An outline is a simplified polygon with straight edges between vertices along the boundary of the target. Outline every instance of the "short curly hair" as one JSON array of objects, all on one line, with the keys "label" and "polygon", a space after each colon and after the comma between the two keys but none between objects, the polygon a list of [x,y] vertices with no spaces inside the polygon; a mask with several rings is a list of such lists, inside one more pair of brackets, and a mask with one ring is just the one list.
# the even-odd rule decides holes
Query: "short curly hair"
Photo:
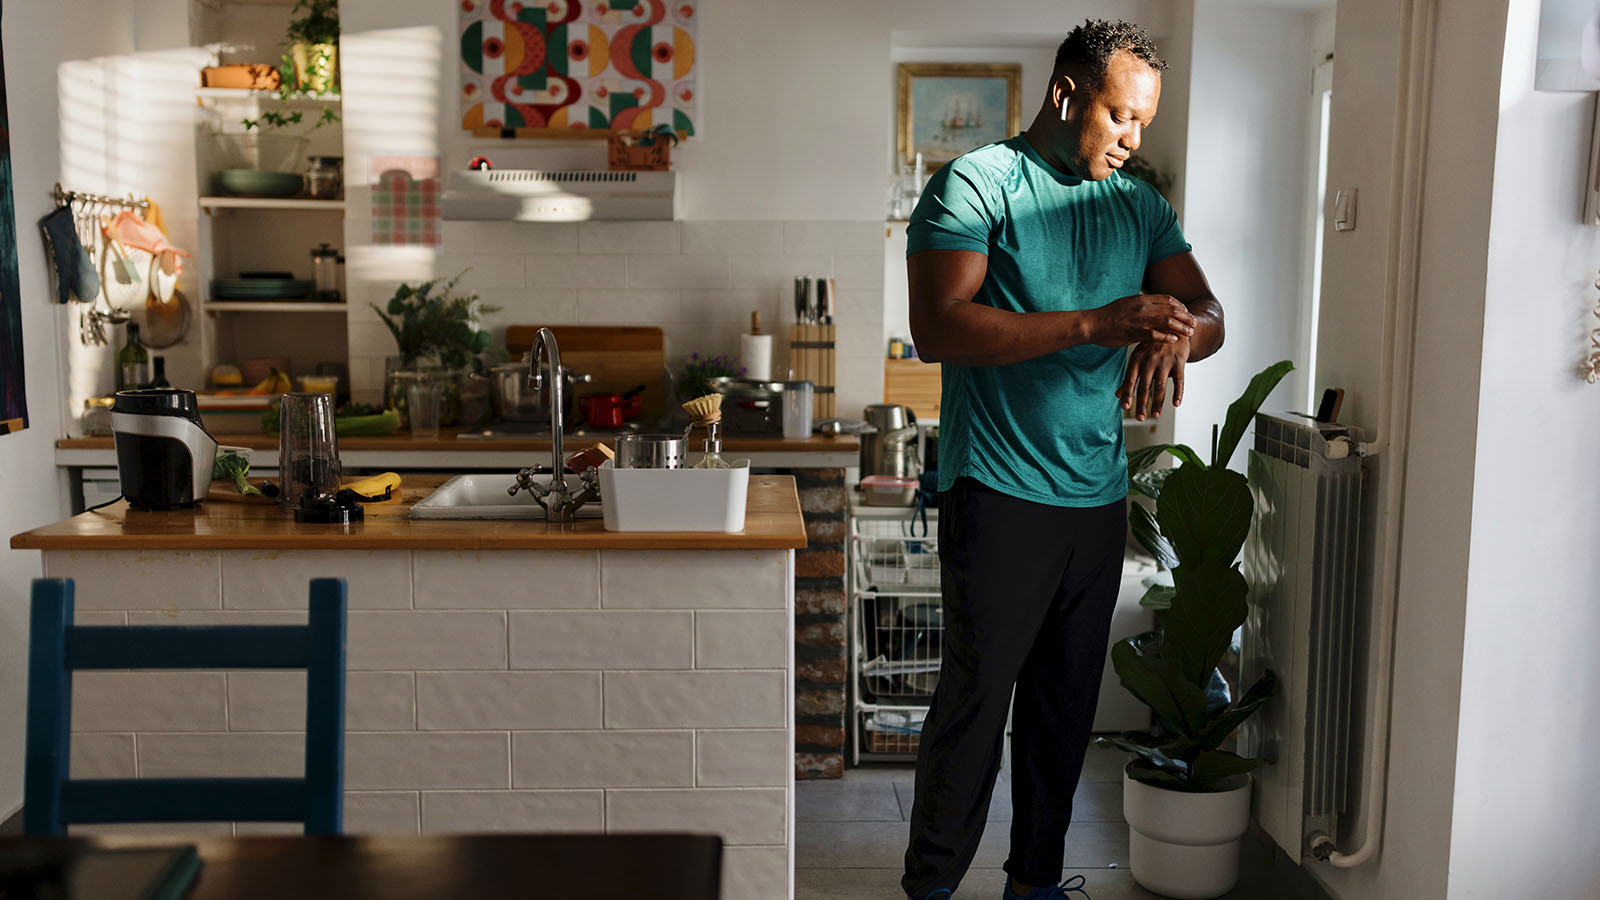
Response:
[{"label": "short curly hair", "polygon": [[1055,60],[1056,72],[1075,65],[1080,66],[1095,87],[1104,82],[1112,56],[1119,51],[1127,51],[1159,73],[1167,69],[1167,63],[1159,57],[1155,43],[1142,28],[1130,22],[1090,19],[1071,31],[1059,46]]}]

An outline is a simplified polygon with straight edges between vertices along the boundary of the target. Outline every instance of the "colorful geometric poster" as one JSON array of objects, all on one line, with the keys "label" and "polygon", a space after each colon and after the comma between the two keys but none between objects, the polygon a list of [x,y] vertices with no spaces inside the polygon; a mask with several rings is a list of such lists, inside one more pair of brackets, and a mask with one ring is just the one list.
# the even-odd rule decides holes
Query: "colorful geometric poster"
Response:
[{"label": "colorful geometric poster", "polygon": [[698,93],[695,81],[696,37],[699,0],[460,0],[462,128],[642,129],[664,124],[693,135],[698,121]]},{"label": "colorful geometric poster", "polygon": [[0,60],[0,435],[27,428],[27,414],[19,278],[19,261],[14,209],[12,168],[9,150],[9,117],[6,102],[3,60]]}]

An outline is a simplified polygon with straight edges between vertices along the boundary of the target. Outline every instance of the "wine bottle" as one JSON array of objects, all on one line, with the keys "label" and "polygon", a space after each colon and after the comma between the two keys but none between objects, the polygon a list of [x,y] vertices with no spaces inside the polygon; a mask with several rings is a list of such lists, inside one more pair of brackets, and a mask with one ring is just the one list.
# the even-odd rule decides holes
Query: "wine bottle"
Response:
[{"label": "wine bottle", "polygon": [[129,323],[126,328],[127,334],[126,344],[118,354],[117,383],[118,390],[130,390],[144,387],[149,380],[149,354],[140,341],[138,323]]},{"label": "wine bottle", "polygon": [[153,356],[153,370],[154,374],[148,385],[151,388],[171,388],[172,386],[168,380],[165,373],[164,356]]}]

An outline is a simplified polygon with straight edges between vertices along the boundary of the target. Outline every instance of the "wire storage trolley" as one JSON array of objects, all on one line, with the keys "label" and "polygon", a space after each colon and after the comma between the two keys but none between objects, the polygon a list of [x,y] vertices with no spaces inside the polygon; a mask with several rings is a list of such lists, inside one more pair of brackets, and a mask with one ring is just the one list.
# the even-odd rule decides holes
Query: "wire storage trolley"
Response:
[{"label": "wire storage trolley", "polygon": [[944,630],[935,516],[912,520],[910,509],[872,508],[854,510],[850,528],[850,617],[849,682],[852,689],[850,759],[853,765],[862,758],[904,759],[917,752],[922,724],[938,679]]}]

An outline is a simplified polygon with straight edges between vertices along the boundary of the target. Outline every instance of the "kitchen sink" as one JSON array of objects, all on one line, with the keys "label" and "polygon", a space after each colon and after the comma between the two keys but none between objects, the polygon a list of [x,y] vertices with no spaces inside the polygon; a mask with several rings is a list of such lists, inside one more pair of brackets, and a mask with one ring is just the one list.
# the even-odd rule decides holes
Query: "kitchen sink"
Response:
[{"label": "kitchen sink", "polygon": [[[506,489],[515,482],[515,472],[496,473],[459,475],[451,478],[411,508],[409,517],[431,519],[545,519],[546,512],[527,491],[509,496]],[[575,514],[580,519],[597,519],[602,517],[602,507],[597,500],[578,509]],[[568,475],[567,482],[574,491],[582,484],[577,475]]]}]

